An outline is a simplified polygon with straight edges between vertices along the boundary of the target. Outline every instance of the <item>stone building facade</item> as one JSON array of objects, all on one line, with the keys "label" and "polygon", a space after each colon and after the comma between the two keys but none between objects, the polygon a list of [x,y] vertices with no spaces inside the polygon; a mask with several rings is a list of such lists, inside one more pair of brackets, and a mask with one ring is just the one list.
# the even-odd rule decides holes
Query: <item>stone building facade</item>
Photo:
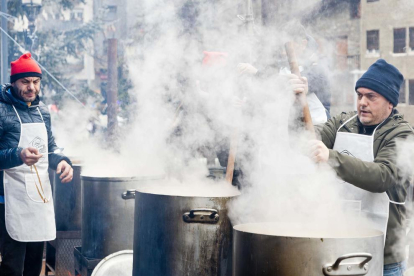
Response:
[{"label": "stone building facade", "polygon": [[332,103],[331,114],[336,115],[343,111],[353,110],[355,105],[355,99],[354,84],[361,73],[360,68],[360,30],[361,12],[360,0],[347,0],[345,1],[324,1],[303,17],[303,23],[309,31],[318,41],[321,49],[321,56],[328,60],[329,68],[330,87],[332,94]]},{"label": "stone building facade", "polygon": [[414,1],[410,0],[362,0],[361,5],[361,69],[366,70],[372,63],[381,58],[394,65],[401,71],[405,78],[404,85],[400,92],[400,99],[398,109],[412,125],[414,122],[414,18],[412,15],[414,12]]},{"label": "stone building facade", "polygon": [[361,16],[361,1],[367,0],[325,0],[321,1],[277,0],[261,0],[261,22],[264,26],[271,25],[279,25],[290,20],[300,20],[307,30],[309,34],[315,38],[319,45],[319,58],[317,62],[324,65],[330,81],[330,88],[332,95],[331,115],[335,115],[345,110],[350,110],[355,109],[355,99],[354,84],[361,73],[360,66]]}]

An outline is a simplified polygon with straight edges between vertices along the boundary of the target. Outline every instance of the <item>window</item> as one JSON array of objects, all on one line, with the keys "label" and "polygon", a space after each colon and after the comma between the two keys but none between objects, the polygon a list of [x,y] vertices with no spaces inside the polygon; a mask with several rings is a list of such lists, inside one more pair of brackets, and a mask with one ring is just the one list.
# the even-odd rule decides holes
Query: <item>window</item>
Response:
[{"label": "window", "polygon": [[394,53],[405,53],[406,51],[406,28],[398,28],[394,29]]},{"label": "window", "polygon": [[78,20],[83,21],[83,12],[78,12],[77,15]]},{"label": "window", "polygon": [[400,88],[399,101],[397,102],[402,103],[406,103],[406,86],[405,88],[406,81],[404,80]]},{"label": "window", "polygon": [[370,52],[374,52],[379,51],[379,30],[369,30],[371,31],[367,31],[367,50]]},{"label": "window", "polygon": [[73,10],[72,12],[71,10],[70,19],[73,21],[83,21],[83,11],[77,10]]},{"label": "window", "polygon": [[409,80],[409,103],[410,105],[414,105],[414,80],[410,79],[412,80]]},{"label": "window", "polygon": [[414,27],[410,27],[409,30],[409,49],[412,51],[414,51]]},{"label": "window", "polygon": [[351,19],[356,19],[361,17],[361,1],[359,0],[351,0],[350,5],[350,15]]},{"label": "window", "polygon": [[110,5],[108,6],[107,7],[108,12],[107,15],[107,21],[113,21],[117,19],[117,6],[115,5]]}]

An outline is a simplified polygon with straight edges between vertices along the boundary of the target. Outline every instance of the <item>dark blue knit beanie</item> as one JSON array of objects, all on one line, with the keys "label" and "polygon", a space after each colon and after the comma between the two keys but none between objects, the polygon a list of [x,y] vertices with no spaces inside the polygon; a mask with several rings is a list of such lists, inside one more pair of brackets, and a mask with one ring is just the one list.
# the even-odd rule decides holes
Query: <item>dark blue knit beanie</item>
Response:
[{"label": "dark blue knit beanie", "polygon": [[361,87],[370,89],[380,94],[393,104],[394,108],[398,104],[400,87],[403,82],[404,78],[397,68],[383,60],[384,59],[379,59],[373,64],[368,68],[367,72],[363,74],[361,78],[356,82],[355,90]]}]

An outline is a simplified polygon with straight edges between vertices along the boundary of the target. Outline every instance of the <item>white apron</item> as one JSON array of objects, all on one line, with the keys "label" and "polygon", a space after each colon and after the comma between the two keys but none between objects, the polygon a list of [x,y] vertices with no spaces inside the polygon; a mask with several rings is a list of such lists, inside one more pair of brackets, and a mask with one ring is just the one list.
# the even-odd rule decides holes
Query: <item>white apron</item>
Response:
[{"label": "white apron", "polygon": [[[51,187],[48,174],[48,139],[46,127],[44,123],[31,123],[23,124],[19,115],[15,107],[13,106],[21,125],[21,132],[18,147],[24,148],[31,147],[37,148],[43,156],[34,166],[28,166],[25,164],[9,169],[4,170],[4,174],[3,181],[4,185],[6,229],[11,238],[17,241],[24,242],[34,242],[54,240],[56,236],[55,218]],[[37,108],[38,111],[43,120],[40,110]],[[38,174],[36,173],[37,168]]]},{"label": "white apron", "polygon": [[[346,182],[342,182],[342,190],[345,197],[346,197],[345,204],[346,209],[352,209],[360,214],[360,216],[369,222],[371,227],[384,233],[384,242],[385,240],[389,214],[389,204],[405,204],[391,201],[386,193],[374,193],[364,190]],[[337,132],[333,149],[341,153],[369,162],[374,161],[374,152],[373,148],[374,144],[374,137],[377,127],[371,136],[353,133],[339,132],[339,130],[351,120],[357,116],[357,114],[340,126]]]}]

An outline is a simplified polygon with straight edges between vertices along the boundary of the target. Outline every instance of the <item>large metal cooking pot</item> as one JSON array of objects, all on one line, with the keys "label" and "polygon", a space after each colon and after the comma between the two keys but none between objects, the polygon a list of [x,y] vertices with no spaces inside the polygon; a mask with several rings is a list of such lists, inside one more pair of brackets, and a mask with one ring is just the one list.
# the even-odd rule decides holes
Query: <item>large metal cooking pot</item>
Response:
[{"label": "large metal cooking pot", "polygon": [[150,276],[172,276],[193,275],[197,276],[218,275],[231,275],[232,229],[230,221],[227,215],[227,204],[231,198],[237,196],[239,192],[230,188],[226,192],[216,191],[217,187],[207,191],[198,190],[191,186],[184,188],[169,187],[163,188],[158,186],[145,189],[137,189],[135,197],[134,255],[133,276],[139,276],[143,275]]},{"label": "large metal cooking pot", "polygon": [[53,170],[49,170],[49,174],[51,182],[53,194],[54,202],[55,213],[56,223],[56,227],[57,231],[81,231],[81,182],[80,178],[81,170],[81,165],[77,164],[72,164],[73,172],[73,177],[72,181],[68,183],[62,184],[60,179],[60,175]]},{"label": "large metal cooking pot", "polygon": [[133,245],[134,209],[134,201],[127,198],[123,197],[124,191],[138,188],[141,185],[157,179],[161,179],[163,177],[94,177],[81,175],[82,189],[82,255],[86,257],[101,259],[115,252],[128,249],[132,249]]},{"label": "large metal cooking pot", "polygon": [[333,227],[327,230],[320,230],[315,228],[297,225],[261,223],[235,225],[234,229],[233,252],[233,276],[271,276],[289,276],[356,275],[378,276],[383,274],[383,248],[384,236],[382,232],[374,230],[360,228],[356,227],[352,229],[341,229]]}]

